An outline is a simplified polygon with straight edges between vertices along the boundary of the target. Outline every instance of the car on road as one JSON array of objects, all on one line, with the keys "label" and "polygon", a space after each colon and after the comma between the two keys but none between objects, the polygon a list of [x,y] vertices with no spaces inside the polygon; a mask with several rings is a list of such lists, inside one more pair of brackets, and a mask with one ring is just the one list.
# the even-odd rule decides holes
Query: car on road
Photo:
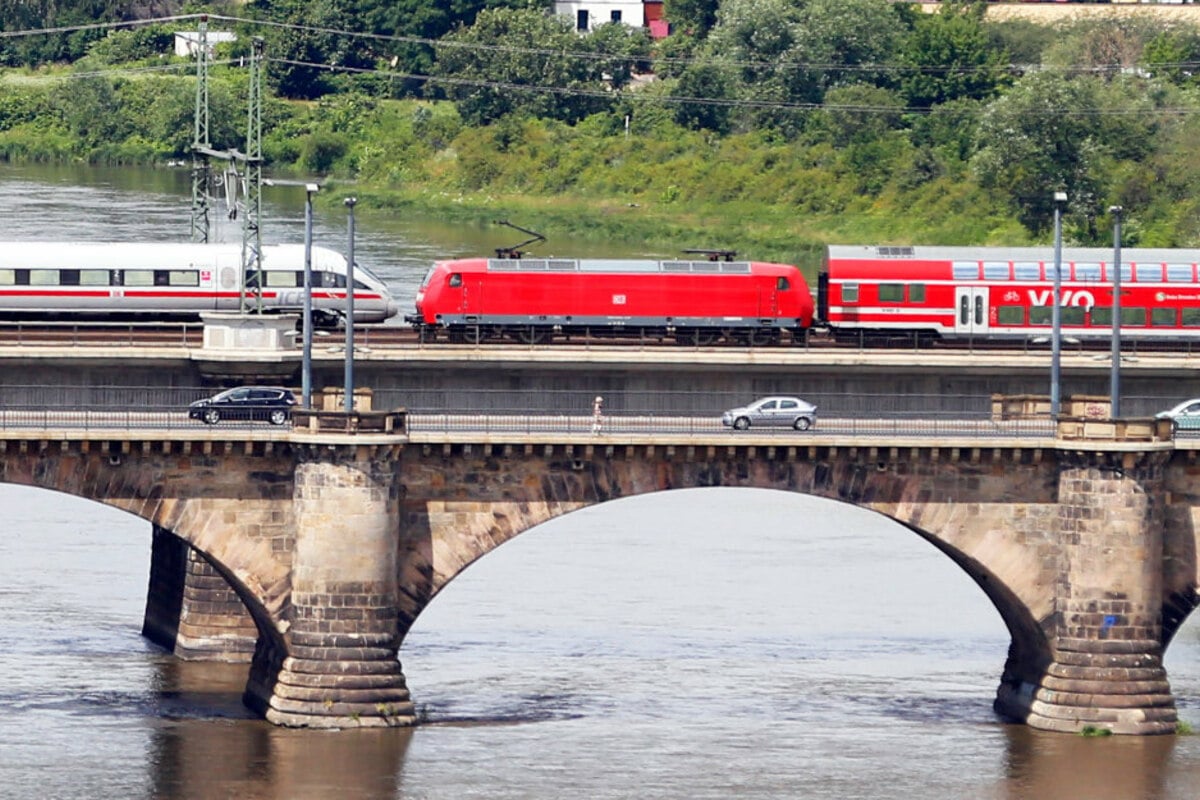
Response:
[{"label": "car on road", "polygon": [[752,427],[790,427],[799,431],[807,430],[816,424],[816,406],[797,397],[779,396],[761,398],[745,406],[725,411],[722,416],[722,425],[738,430],[746,430]]},{"label": "car on road", "polygon": [[225,390],[211,397],[198,400],[190,404],[188,414],[189,418],[201,421],[210,426],[225,420],[267,421],[273,425],[283,425],[290,419],[292,409],[296,404],[295,396],[289,389],[278,387],[243,386]]},{"label": "car on road", "polygon": [[1158,418],[1172,419],[1174,430],[1188,429],[1200,431],[1200,397],[1182,402],[1168,410],[1160,412],[1155,416]]}]

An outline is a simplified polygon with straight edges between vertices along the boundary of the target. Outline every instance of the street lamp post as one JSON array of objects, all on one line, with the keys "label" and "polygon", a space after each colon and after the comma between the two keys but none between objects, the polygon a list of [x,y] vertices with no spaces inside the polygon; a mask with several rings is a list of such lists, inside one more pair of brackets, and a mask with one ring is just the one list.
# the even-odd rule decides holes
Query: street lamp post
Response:
[{"label": "street lamp post", "polygon": [[1062,212],[1069,196],[1064,192],[1054,192],[1054,269],[1053,280],[1052,313],[1051,395],[1050,400],[1052,418],[1057,422],[1060,412],[1061,352],[1061,284],[1062,250]]},{"label": "street lamp post", "polygon": [[354,305],[355,227],[354,208],[357,202],[356,197],[350,197],[343,200],[348,209],[348,250],[346,284],[346,299],[347,307],[345,321],[345,373],[344,377],[345,411],[348,415],[353,412],[354,378]]},{"label": "street lamp post", "polygon": [[306,183],[305,228],[304,250],[303,307],[302,404],[303,409],[312,409],[312,354],[313,324],[312,301],[312,248],[313,226],[313,195],[320,189],[317,183]]},{"label": "street lamp post", "polygon": [[1122,207],[1114,205],[1109,210],[1114,219],[1113,246],[1114,251],[1113,268],[1112,332],[1110,401],[1111,405],[1110,417],[1117,420],[1120,416],[1120,371],[1121,349],[1120,327],[1121,321],[1121,223]]}]

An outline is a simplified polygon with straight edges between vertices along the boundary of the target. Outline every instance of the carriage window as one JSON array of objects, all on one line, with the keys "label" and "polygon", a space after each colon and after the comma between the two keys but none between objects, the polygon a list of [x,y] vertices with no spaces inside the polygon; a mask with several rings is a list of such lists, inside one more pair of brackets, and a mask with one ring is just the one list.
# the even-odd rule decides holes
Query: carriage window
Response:
[{"label": "carriage window", "polygon": [[149,270],[124,270],[121,275],[121,281],[124,286],[150,286],[154,285],[154,272]]},{"label": "carriage window", "polygon": [[1134,280],[1134,270],[1132,265],[1122,265],[1121,270],[1121,282],[1130,282]]},{"label": "carriage window", "polygon": [[1076,326],[1083,325],[1085,320],[1085,308],[1081,306],[1066,306],[1061,309],[1060,318],[1062,325],[1074,325]]},{"label": "carriage window", "polygon": [[1079,281],[1099,282],[1101,279],[1101,269],[1099,264],[1086,264],[1076,263],[1074,269],[1075,279]]},{"label": "carriage window", "polygon": [[79,270],[79,281],[80,285],[89,286],[106,286],[110,285],[110,272],[107,270],[96,270]]},{"label": "carriage window", "polygon": [[1136,326],[1140,327],[1146,325],[1146,309],[1143,307],[1128,307],[1122,306],[1121,311],[1121,325]]},{"label": "carriage window", "polygon": [[997,321],[999,325],[1024,325],[1024,307],[1017,305],[1002,305],[997,307]]},{"label": "carriage window", "polygon": [[777,278],[776,289],[780,291],[787,291],[790,287],[790,283],[787,278],[782,276]]},{"label": "carriage window", "polygon": [[1017,280],[1024,280],[1035,281],[1041,279],[1041,265],[1037,262],[1019,262],[1014,264],[1014,275]]},{"label": "carriage window", "polygon": [[1111,326],[1113,316],[1111,307],[1104,307],[1096,306],[1091,309],[1090,316],[1090,323],[1094,326]]},{"label": "carriage window", "polygon": [[16,274],[14,269],[0,269],[0,285],[14,285],[16,282]]},{"label": "carriage window", "polygon": [[1048,305],[1044,306],[1031,306],[1029,310],[1029,325],[1052,325],[1052,307]]},{"label": "carriage window", "polygon": [[453,287],[460,287],[462,284],[462,277],[460,273],[453,273],[450,277],[448,286]]},{"label": "carriage window", "polygon": [[295,288],[303,285],[303,272],[274,270],[265,272],[265,276],[266,286],[270,287],[285,288]]},{"label": "carriage window", "polygon": [[881,283],[878,288],[879,302],[891,302],[900,303],[904,301],[904,288],[903,284],[893,283]]},{"label": "carriage window", "polygon": [[1170,282],[1192,282],[1194,274],[1191,264],[1186,265],[1167,265],[1166,271],[1167,273],[1167,280]]},{"label": "carriage window", "polygon": [[1008,262],[985,262],[983,266],[984,278],[991,280],[1008,280],[1010,277],[1010,270]]},{"label": "carriage window", "polygon": [[1200,327],[1200,309],[1191,307],[1181,309],[1182,325],[1186,327]]},{"label": "carriage window", "polygon": [[59,285],[59,271],[46,269],[33,269],[29,271],[29,285],[44,286]]},{"label": "carriage window", "polygon": [[199,272],[188,270],[173,270],[168,272],[168,285],[173,286],[199,286]]},{"label": "carriage window", "polygon": [[855,283],[846,283],[842,285],[842,303],[857,303],[859,300],[859,284]]},{"label": "carriage window", "polygon": [[911,284],[908,289],[909,295],[909,301],[913,303],[921,303],[925,302],[925,284]]},{"label": "carriage window", "polygon": [[1137,281],[1157,282],[1162,280],[1162,268],[1160,264],[1138,264],[1136,267]]},{"label": "carriage window", "polygon": [[1176,312],[1174,308],[1153,308],[1151,311],[1151,326],[1158,327],[1172,327],[1176,325]]},{"label": "carriage window", "polygon": [[954,280],[979,280],[979,266],[977,262],[954,262],[952,267],[953,273]]}]

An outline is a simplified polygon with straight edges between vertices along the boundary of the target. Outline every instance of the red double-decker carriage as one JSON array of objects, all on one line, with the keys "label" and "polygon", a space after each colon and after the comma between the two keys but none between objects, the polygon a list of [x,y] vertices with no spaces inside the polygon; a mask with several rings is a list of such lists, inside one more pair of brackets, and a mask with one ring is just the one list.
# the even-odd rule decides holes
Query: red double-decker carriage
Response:
[{"label": "red double-decker carriage", "polygon": [[[863,339],[1035,338],[1050,335],[1053,320],[1055,256],[1052,247],[955,247],[829,246],[819,282],[818,315],[836,336]],[[1197,273],[1200,249],[1123,249],[1120,256],[1120,330],[1123,338],[1200,341],[1200,284]],[[1081,340],[1112,337],[1114,312],[1114,250],[1099,248],[1063,248],[1059,259],[1061,335]]]}]

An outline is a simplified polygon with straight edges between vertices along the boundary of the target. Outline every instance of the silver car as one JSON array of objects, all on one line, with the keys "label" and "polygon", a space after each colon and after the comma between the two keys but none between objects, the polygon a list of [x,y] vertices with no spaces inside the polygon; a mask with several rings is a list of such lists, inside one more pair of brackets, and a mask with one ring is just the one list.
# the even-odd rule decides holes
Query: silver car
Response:
[{"label": "silver car", "polygon": [[814,426],[816,421],[816,406],[796,397],[775,396],[762,398],[746,406],[725,411],[722,416],[722,425],[739,430],[745,430],[753,426],[789,427],[802,431]]},{"label": "silver car", "polygon": [[1155,417],[1171,419],[1175,430],[1193,430],[1200,429],[1200,398],[1185,401],[1166,411],[1159,412]]}]

